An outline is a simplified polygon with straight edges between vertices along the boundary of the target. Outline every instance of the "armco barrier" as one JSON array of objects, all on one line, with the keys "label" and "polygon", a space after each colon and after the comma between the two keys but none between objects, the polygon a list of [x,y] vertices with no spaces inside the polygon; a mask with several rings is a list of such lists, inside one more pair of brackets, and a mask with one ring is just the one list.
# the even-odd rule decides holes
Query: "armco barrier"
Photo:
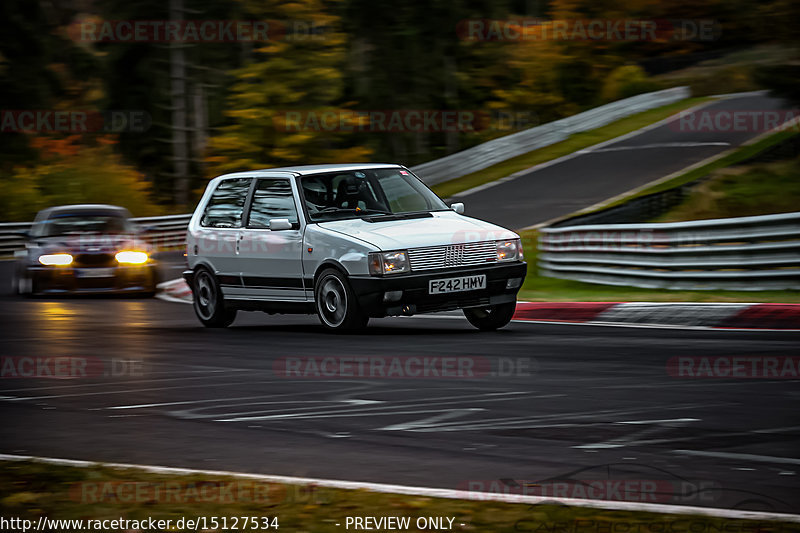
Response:
[{"label": "armco barrier", "polygon": [[[142,234],[143,238],[150,243],[158,250],[169,250],[183,247],[186,235],[186,231],[191,215],[171,215],[167,216],[135,218],[131,219],[144,230]],[[24,244],[24,237],[19,233],[30,229],[31,223],[1,223],[0,228],[0,257],[7,257],[12,255],[14,251],[21,249]]]},{"label": "armco barrier", "polygon": [[687,290],[800,290],[800,212],[782,214],[659,224],[614,224],[543,228],[540,232],[538,265],[540,274],[544,276],[610,285]]},{"label": "armco barrier", "polygon": [[689,87],[677,87],[654,92],[641,94],[614,102],[562,119],[486,142],[468,149],[411,168],[426,184],[433,185],[469,174],[531,151],[560,142],[575,133],[597,128],[617,120],[643,111],[672,103],[690,97]]}]

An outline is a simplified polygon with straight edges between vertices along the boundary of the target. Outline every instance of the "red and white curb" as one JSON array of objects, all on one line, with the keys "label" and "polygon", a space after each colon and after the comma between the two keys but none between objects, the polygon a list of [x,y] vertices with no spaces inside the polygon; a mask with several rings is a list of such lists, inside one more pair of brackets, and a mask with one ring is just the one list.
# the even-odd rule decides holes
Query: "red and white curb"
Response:
[{"label": "red and white curb", "polygon": [[93,467],[98,466],[117,469],[135,469],[144,472],[173,475],[201,475],[219,477],[223,476],[228,477],[292,485],[313,485],[319,487],[348,490],[362,490],[392,494],[478,501],[489,501],[532,505],[541,504],[558,504],[567,506],[600,509],[680,515],[695,515],[731,519],[755,520],[800,523],[800,515],[768,512],[735,510],[666,504],[608,500],[554,497],[436,488],[354,481],[269,475],[212,470],[204,470],[145,465],[97,462],[43,457],[0,454],[0,461],[35,461],[41,463],[72,467]]},{"label": "red and white curb", "polygon": [[594,325],[649,326],[660,327],[736,329],[800,330],[800,304],[746,303],[676,303],[620,302],[519,302],[514,317],[516,321],[571,323]]},{"label": "red and white curb", "polygon": [[[793,330],[800,330],[800,304],[695,303],[599,302],[518,302],[514,320],[524,322],[568,323],[575,324],[656,327],[695,328]],[[185,280],[179,278],[158,284],[158,298],[167,301],[181,303],[192,303],[192,292]]]},{"label": "red and white curb", "polygon": [[180,278],[160,283],[156,286],[158,291],[156,296],[161,299],[167,301],[181,303],[192,303],[192,293],[190,288],[184,279]]}]

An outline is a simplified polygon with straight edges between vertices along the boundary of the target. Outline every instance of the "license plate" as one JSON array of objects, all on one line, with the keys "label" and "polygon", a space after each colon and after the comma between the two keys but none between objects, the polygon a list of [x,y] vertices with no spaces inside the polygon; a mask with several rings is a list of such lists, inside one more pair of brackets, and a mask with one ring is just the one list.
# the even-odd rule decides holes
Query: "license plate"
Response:
[{"label": "license plate", "polygon": [[90,269],[80,269],[76,270],[76,276],[82,278],[114,277],[114,268],[92,268]]},{"label": "license plate", "polygon": [[486,288],[486,275],[475,275],[471,276],[466,276],[429,281],[429,294],[438,294],[476,290],[482,289]]}]

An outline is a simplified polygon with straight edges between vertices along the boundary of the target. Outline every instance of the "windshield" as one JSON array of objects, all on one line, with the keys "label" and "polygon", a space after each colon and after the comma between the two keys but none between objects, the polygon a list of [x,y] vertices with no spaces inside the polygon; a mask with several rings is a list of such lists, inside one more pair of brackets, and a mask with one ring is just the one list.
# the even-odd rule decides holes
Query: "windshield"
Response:
[{"label": "windshield", "polygon": [[132,228],[125,217],[119,215],[107,213],[87,213],[62,213],[54,215],[43,222],[38,232],[40,237],[48,237],[91,233],[100,234],[115,234],[131,232]]},{"label": "windshield", "polygon": [[301,178],[301,184],[307,212],[311,221],[323,221],[366,216],[397,215],[449,209],[444,202],[407,170],[396,168],[389,169],[355,170],[307,176]]}]

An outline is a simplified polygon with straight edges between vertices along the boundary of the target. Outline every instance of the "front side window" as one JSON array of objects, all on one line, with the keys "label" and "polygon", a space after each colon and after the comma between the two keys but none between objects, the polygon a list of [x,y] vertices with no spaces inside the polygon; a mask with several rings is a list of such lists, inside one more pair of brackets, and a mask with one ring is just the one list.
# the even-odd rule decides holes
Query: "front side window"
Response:
[{"label": "front side window", "polygon": [[288,219],[290,223],[294,224],[298,223],[298,217],[290,182],[286,179],[259,179],[254,191],[252,203],[249,214],[248,227],[257,228],[269,228],[269,219],[282,218]]},{"label": "front side window", "polygon": [[396,168],[388,169],[369,169],[338,172],[305,176],[300,180],[305,204],[309,217],[313,221],[322,221],[367,216],[398,215],[427,212],[448,209],[444,202],[407,170]]},{"label": "front side window", "polygon": [[251,178],[238,178],[221,181],[212,194],[206,207],[200,223],[205,227],[228,228],[238,228],[242,226],[242,216],[246,199],[251,182]]}]

